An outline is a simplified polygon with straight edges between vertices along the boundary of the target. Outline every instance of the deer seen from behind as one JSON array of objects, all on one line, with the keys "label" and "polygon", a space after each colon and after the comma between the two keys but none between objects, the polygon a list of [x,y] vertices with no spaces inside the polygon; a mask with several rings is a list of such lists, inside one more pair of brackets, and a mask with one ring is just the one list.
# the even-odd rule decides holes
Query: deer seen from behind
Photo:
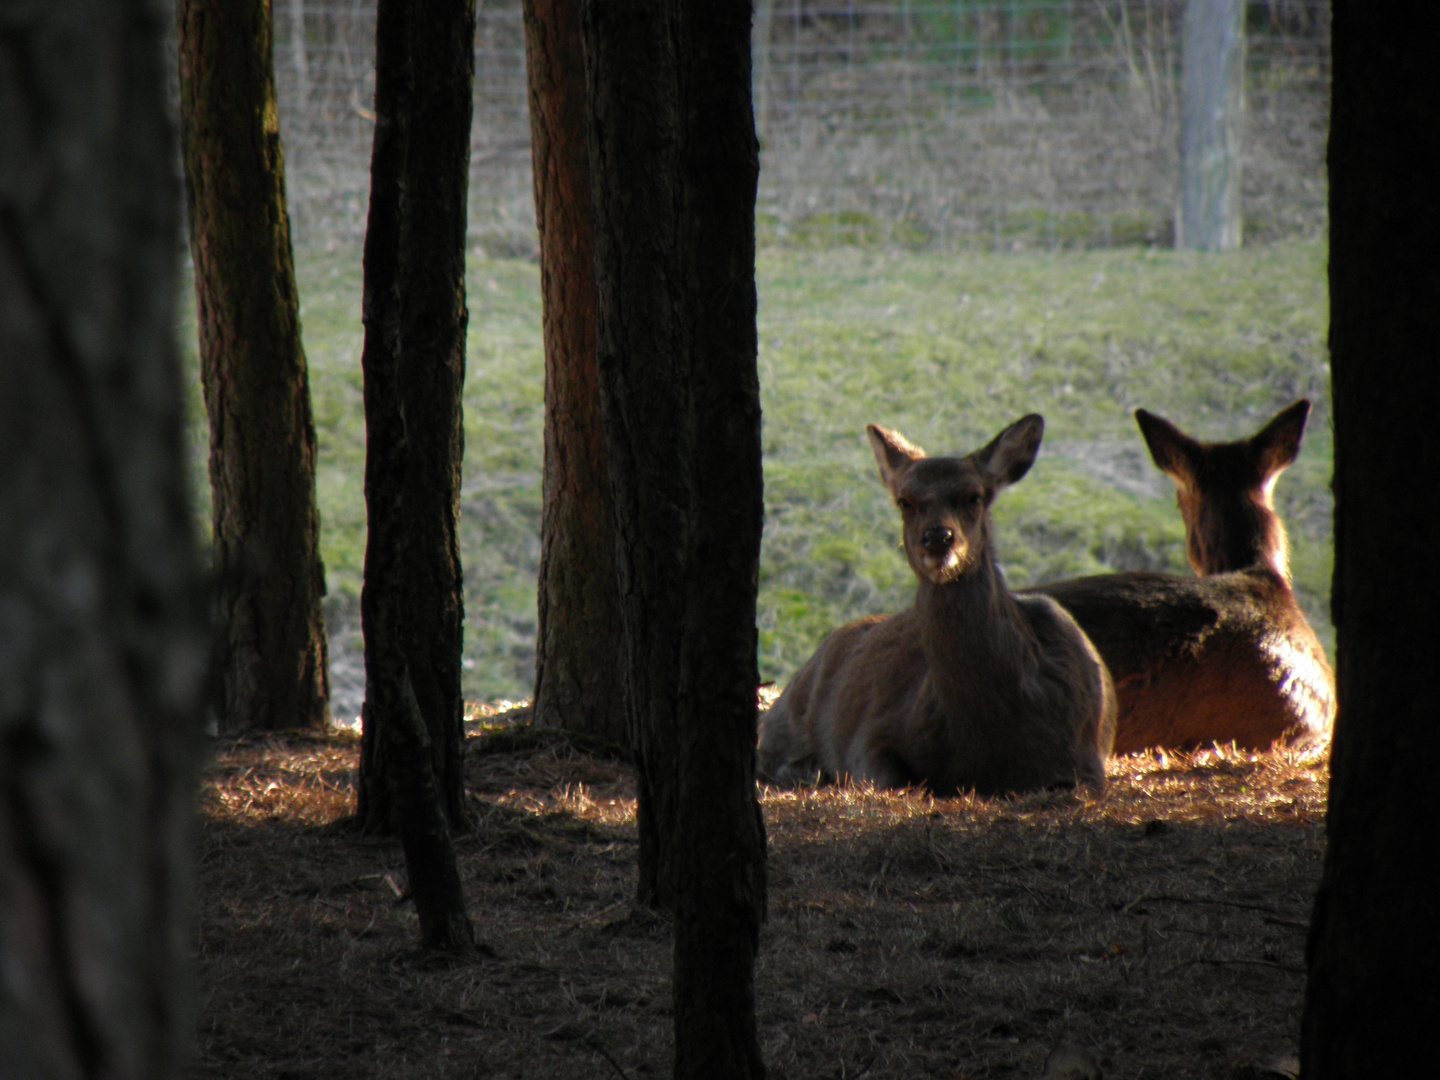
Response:
[{"label": "deer seen from behind", "polygon": [[1336,707],[1334,674],[1291,589],[1286,529],[1273,507],[1273,489],[1280,474],[1296,459],[1310,406],[1304,399],[1282,411],[1251,438],[1227,443],[1203,443],[1142,408],[1135,416],[1156,465],[1174,480],[1186,530],[1188,559],[1198,579],[1137,572],[1094,576],[1042,586],[1028,594],[1051,596],[1069,611],[1099,649],[1113,675],[1120,706],[1114,752],[1127,753],[1150,748],[1188,749],[1232,742],[1245,749],[1264,749],[1276,744],[1306,745],[1324,738],[1332,726]]},{"label": "deer seen from behind", "polygon": [[1093,645],[1061,606],[1044,596],[1018,597],[1010,592],[995,562],[989,509],[998,492],[1027,474],[1043,435],[1043,419],[1032,413],[1008,427],[982,449],[964,457],[930,457],[896,433],[874,425],[866,429],[881,475],[902,516],[904,551],[917,579],[916,604],[898,615],[861,620],[832,632],[762,719],[757,761],[762,778],[779,783],[852,779],[890,788],[923,785],[938,795],[970,790],[986,795],[1080,785],[1102,788],[1113,734],[1115,703],[1109,676]]}]

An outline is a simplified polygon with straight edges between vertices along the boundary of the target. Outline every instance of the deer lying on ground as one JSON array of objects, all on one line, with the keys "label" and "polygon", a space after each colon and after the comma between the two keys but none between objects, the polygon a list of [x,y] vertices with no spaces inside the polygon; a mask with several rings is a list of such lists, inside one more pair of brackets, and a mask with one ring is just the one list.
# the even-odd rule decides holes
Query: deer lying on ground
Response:
[{"label": "deer lying on ground", "polygon": [[1153,747],[1183,749],[1232,742],[1245,749],[1264,749],[1278,743],[1302,745],[1322,739],[1331,729],[1336,707],[1334,674],[1291,589],[1286,531],[1272,504],[1276,478],[1296,458],[1310,405],[1303,399],[1280,413],[1251,439],[1210,445],[1191,438],[1166,421],[1141,409],[1135,415],[1156,465],[1177,483],[1177,500],[1186,526],[1188,558],[1199,579],[1136,572],[1097,576],[1045,585],[1026,594],[1051,596],[1070,612],[1098,648],[1113,676],[1120,703],[1114,752],[1127,753]]},{"label": "deer lying on ground", "polygon": [[1004,430],[988,445],[967,457],[931,457],[896,433],[871,424],[866,430],[882,476],[902,515],[904,550],[918,580],[915,606],[897,615],[860,620],[832,632],[762,719],[757,761],[762,778],[781,783],[851,779],[890,788],[923,785],[938,795],[970,790],[987,795],[1081,784],[1101,789],[1113,734],[1115,699],[1109,676],[1094,647],[1061,606],[1044,596],[1017,597],[1008,590],[994,560],[989,508],[998,491],[1025,476],[1038,450],[1044,428],[1041,416],[1028,415]]}]

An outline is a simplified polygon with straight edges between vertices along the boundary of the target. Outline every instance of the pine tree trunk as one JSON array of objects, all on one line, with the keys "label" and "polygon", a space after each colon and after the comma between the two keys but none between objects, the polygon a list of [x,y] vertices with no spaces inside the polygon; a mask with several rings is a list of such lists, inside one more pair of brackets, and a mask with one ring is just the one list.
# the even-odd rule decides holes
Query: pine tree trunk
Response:
[{"label": "pine tree trunk", "polygon": [[765,894],[765,843],[754,778],[757,668],[755,614],[762,507],[753,215],[759,164],[750,101],[750,10],[748,4],[606,2],[589,3],[585,15],[599,312],[598,357],[618,540],[627,698],[636,759],[640,840],[639,902],[674,910],[676,1077],[763,1077],[755,1023],[753,974]]},{"label": "pine tree trunk", "polygon": [[598,293],[597,355],[616,527],[629,743],[635,755],[639,844],[638,904],[669,909],[674,905],[673,837],[676,813],[677,720],[688,519],[692,498],[689,465],[692,455],[684,329],[671,290],[682,272],[678,250],[679,130],[677,59],[669,41],[671,10],[657,1],[593,2],[586,4],[584,27],[590,109],[589,123]]},{"label": "pine tree trunk", "polygon": [[1309,1080],[1414,1075],[1434,1058],[1432,1026],[1440,1007],[1440,938],[1433,929],[1440,865],[1433,853],[1434,764],[1440,753],[1440,684],[1434,675],[1440,648],[1440,580],[1433,555],[1440,543],[1440,507],[1427,489],[1440,468],[1440,444],[1433,435],[1440,385],[1434,350],[1440,335],[1440,207],[1434,198],[1440,155],[1434,112],[1440,97],[1440,73],[1430,45],[1440,28],[1440,11],[1432,4],[1376,5],[1359,0],[1337,0],[1333,9],[1333,98],[1329,149],[1331,345],[1335,439],[1335,569],[1332,604],[1337,634],[1338,715],[1334,734],[1325,862],[1311,927],[1301,1043],[1302,1074]]},{"label": "pine tree trunk", "polygon": [[199,320],[204,395],[210,428],[210,474],[213,496],[216,712],[222,730],[324,726],[328,720],[329,674],[321,599],[325,590],[315,495],[315,443],[305,359],[301,339],[273,73],[270,4],[264,0],[178,0],[182,132]]},{"label": "pine tree trunk", "polygon": [[463,595],[456,533],[463,441],[461,406],[467,321],[464,287],[466,204],[473,77],[474,0],[419,4],[411,0],[381,0],[377,14],[376,126],[365,256],[363,356],[367,434],[366,490],[368,535],[362,601],[367,677],[358,815],[367,830],[390,831],[398,827],[392,795],[395,770],[405,766],[390,759],[394,742],[379,735],[388,725],[407,722],[399,711],[412,696],[424,721],[437,789],[452,830],[469,827],[464,795],[461,666]]},{"label": "pine tree trunk", "polygon": [[125,1080],[179,1077],[193,1037],[190,956],[191,826],[207,652],[200,560],[186,478],[185,400],[175,339],[179,213],[174,136],[167,116],[164,12],[145,0],[31,5],[6,23],[0,69],[5,121],[0,123],[0,955],[0,1073],[7,1077],[105,1076]]},{"label": "pine tree trunk", "polygon": [[750,5],[692,0],[679,6],[677,42],[681,112],[679,249],[682,292],[677,308],[689,356],[688,415],[691,484],[677,710],[679,791],[674,837],[676,1078],[725,1080],[764,1077],[754,1011],[754,968],[766,898],[765,835],[755,785],[756,690],[758,685],[756,606],[763,511],[760,392],[757,363],[754,213],[759,166],[751,99]]},{"label": "pine tree trunk", "polygon": [[586,129],[586,93],[579,5],[563,0],[524,0],[535,203],[540,236],[546,363],[545,465],[538,592],[538,633],[534,714],[538,723],[627,743],[620,645],[615,629],[620,620],[614,545],[614,522],[601,417],[595,339],[596,299],[590,181]]}]

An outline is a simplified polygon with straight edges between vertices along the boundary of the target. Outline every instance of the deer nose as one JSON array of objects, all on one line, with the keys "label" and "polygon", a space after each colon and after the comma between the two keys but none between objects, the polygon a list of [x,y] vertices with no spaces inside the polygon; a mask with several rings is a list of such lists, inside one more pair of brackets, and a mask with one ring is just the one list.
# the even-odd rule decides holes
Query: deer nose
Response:
[{"label": "deer nose", "polygon": [[921,536],[921,544],[927,553],[933,556],[940,556],[948,552],[954,540],[954,533],[949,527],[936,526],[926,529]]}]

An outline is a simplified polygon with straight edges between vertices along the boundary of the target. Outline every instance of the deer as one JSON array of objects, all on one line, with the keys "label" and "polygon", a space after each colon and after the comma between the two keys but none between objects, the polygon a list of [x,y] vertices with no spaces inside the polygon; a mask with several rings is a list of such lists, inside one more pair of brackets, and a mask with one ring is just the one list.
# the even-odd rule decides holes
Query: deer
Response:
[{"label": "deer", "polygon": [[1114,690],[1100,654],[1062,606],[1044,595],[1016,596],[1007,586],[995,557],[990,509],[998,492],[1027,474],[1039,449],[1045,421],[1032,413],[1011,424],[981,449],[966,456],[931,457],[896,432],[871,424],[866,431],[880,474],[901,515],[904,552],[917,580],[914,606],[897,614],[862,619],[831,632],[762,718],[756,762],[761,779],[782,785],[849,780],[886,788],[924,787],[941,796],[970,791],[986,796],[1070,787],[1103,788],[1116,715]]},{"label": "deer", "polygon": [[1303,399],[1282,410],[1252,437],[1232,442],[1204,443],[1185,434],[1169,421],[1139,408],[1134,415],[1155,465],[1173,480],[1186,532],[1187,557],[1196,578],[1141,572],[1100,575],[1044,585],[1023,594],[1047,596],[1059,602],[1086,632],[1112,672],[1120,706],[1113,751],[1121,755],[1154,748],[1184,750],[1230,743],[1247,750],[1315,745],[1329,736],[1336,710],[1335,678],[1322,647],[1296,599],[1289,570],[1288,535],[1272,501],[1276,480],[1297,457],[1311,404]]}]

